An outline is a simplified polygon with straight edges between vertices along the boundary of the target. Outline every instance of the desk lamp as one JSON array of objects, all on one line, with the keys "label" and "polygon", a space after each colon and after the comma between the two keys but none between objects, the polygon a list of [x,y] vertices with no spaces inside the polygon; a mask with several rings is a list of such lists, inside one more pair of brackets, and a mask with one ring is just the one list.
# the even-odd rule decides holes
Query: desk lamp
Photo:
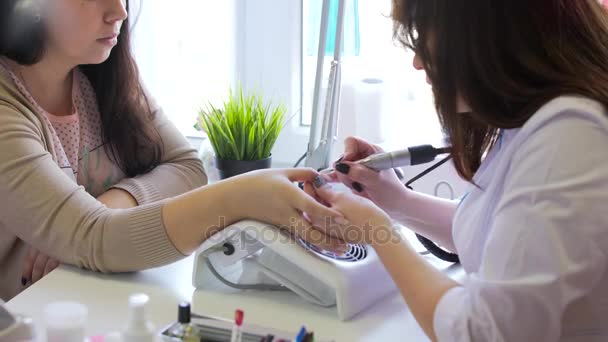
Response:
[{"label": "desk lamp", "polygon": [[[330,164],[331,151],[337,136],[337,128],[341,91],[341,71],[343,48],[344,23],[346,8],[346,0],[337,0],[337,11],[335,11],[336,2],[331,0],[323,0],[320,29],[315,80],[313,98],[311,130],[306,155],[305,166],[319,170],[327,168]],[[326,96],[323,111],[322,121],[319,126],[319,119],[321,102],[322,85],[325,57],[326,52],[333,46],[333,59],[331,63]],[[335,23],[335,29],[331,28],[333,33],[328,47],[328,25],[330,21]],[[357,0],[352,0],[355,11],[355,31],[358,31],[357,18]],[[355,33],[355,53],[358,53],[358,32]],[[338,17],[332,19],[332,14]]]}]

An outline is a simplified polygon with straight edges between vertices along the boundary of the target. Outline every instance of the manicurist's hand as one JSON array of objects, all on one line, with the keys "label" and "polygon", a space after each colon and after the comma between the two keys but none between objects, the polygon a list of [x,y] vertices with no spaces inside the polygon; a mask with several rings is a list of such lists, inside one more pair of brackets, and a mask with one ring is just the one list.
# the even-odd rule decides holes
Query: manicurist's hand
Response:
[{"label": "manicurist's hand", "polygon": [[393,170],[374,171],[364,166],[353,163],[356,161],[377,153],[384,152],[379,146],[371,144],[360,138],[354,137],[348,137],[345,141],[345,150],[342,158],[337,161],[334,165],[336,171],[324,178],[334,181],[338,181],[344,184],[350,188],[357,194],[371,200],[378,206],[390,214],[403,210],[402,195],[408,191],[398,178]]}]

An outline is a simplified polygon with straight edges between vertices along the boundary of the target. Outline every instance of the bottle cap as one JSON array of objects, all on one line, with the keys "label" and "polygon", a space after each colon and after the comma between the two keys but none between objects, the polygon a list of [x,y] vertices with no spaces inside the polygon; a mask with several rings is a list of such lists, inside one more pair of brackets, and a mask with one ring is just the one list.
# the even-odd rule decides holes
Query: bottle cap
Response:
[{"label": "bottle cap", "polygon": [[139,320],[145,320],[145,307],[149,300],[149,296],[145,294],[141,293],[130,295],[129,300],[129,309],[130,319]]},{"label": "bottle cap", "polygon": [[183,324],[187,324],[191,322],[191,308],[190,303],[186,302],[183,302],[179,304],[178,311],[178,322]]},{"label": "bottle cap", "polygon": [[242,327],[244,317],[244,313],[241,309],[235,311],[235,324],[240,327],[241,325]]}]

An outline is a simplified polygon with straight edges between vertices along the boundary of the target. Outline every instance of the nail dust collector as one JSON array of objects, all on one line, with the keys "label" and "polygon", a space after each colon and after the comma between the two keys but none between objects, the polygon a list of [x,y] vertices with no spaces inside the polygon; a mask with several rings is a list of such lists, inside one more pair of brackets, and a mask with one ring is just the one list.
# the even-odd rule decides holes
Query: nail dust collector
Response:
[{"label": "nail dust collector", "polygon": [[192,283],[197,288],[204,288],[211,280],[217,284],[217,279],[228,286],[244,290],[291,290],[306,300],[324,307],[336,306],[338,315],[341,320],[347,320],[387,295],[397,290],[392,280],[372,248],[361,245],[348,245],[345,251],[334,252],[321,249],[298,238],[293,237],[271,225],[248,220],[228,227],[208,239],[196,252]]}]

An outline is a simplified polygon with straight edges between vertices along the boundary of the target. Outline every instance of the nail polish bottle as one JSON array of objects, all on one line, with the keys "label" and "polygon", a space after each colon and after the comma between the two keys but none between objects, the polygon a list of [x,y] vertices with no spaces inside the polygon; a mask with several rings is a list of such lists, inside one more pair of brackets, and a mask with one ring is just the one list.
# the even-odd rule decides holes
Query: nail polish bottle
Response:
[{"label": "nail polish bottle", "polygon": [[199,338],[197,335],[196,330],[191,323],[191,309],[190,304],[186,302],[181,302],[178,307],[178,321],[179,325],[177,326],[170,332],[171,336],[179,338],[185,342],[198,342]]}]

